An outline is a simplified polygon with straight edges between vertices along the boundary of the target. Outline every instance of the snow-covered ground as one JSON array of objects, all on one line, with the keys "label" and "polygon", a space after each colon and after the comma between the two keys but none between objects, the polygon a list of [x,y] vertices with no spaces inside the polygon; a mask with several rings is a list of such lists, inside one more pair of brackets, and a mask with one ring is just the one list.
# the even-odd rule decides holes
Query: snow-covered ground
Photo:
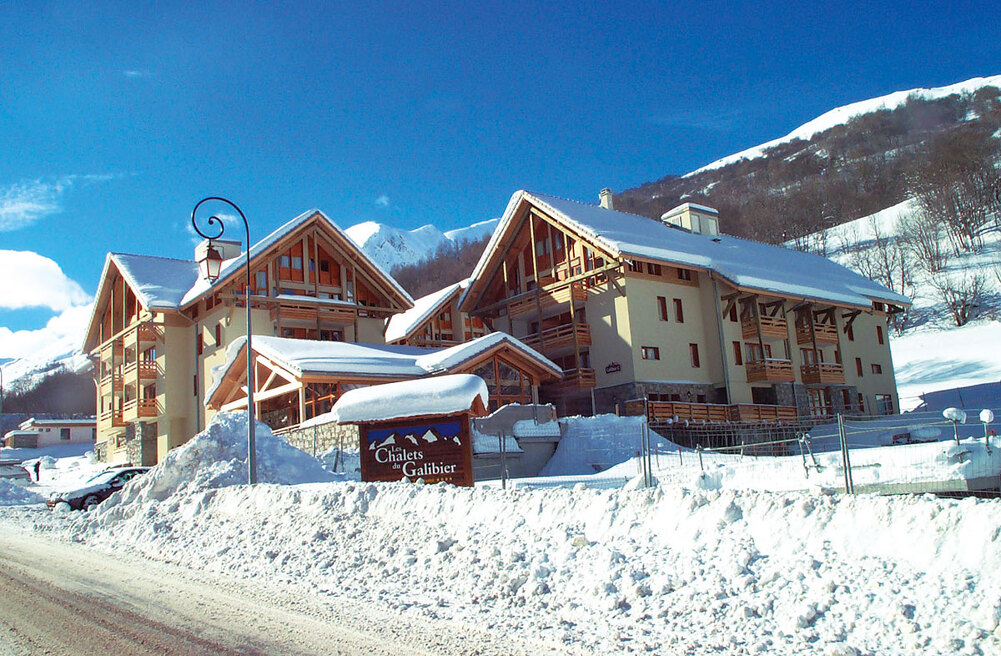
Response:
[{"label": "snow-covered ground", "polygon": [[[299,592],[372,602],[410,618],[471,623],[502,635],[555,640],[586,653],[694,653],[859,654],[864,653],[1001,654],[1001,514],[998,500],[833,495],[817,487],[808,492],[761,492],[663,486],[654,489],[514,488],[332,482],[315,461],[262,431],[258,435],[263,485],[245,486],[245,424],[238,415],[225,417],[91,513],[52,514],[31,506],[10,506],[0,517],[2,530],[37,530],[100,550],[126,550],[153,558],[273,586],[294,586]],[[934,447],[953,453],[947,442]]]}]

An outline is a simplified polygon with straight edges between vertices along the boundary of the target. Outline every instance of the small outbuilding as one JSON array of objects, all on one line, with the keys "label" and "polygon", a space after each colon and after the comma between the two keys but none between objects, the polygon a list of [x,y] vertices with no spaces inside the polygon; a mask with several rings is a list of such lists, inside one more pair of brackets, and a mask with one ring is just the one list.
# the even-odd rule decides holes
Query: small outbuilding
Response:
[{"label": "small outbuilding", "polygon": [[359,426],[359,446],[362,481],[397,481],[405,478],[412,481],[422,480],[427,483],[446,482],[461,486],[472,486],[474,482],[472,459],[471,417],[485,415],[489,402],[487,385],[480,377],[469,374],[455,374],[360,388],[345,392],[334,405],[331,415],[339,424],[353,424]]}]

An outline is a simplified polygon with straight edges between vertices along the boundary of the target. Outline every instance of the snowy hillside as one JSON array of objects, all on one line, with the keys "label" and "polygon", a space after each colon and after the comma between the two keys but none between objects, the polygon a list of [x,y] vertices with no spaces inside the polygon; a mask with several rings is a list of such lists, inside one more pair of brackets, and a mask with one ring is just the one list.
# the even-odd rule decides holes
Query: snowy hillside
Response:
[{"label": "snowy hillside", "polygon": [[968,93],[987,86],[1001,86],[1001,76],[979,77],[945,87],[912,89],[854,103],[833,109],[802,125],[783,137],[778,138],[722,158],[687,174],[685,178],[701,172],[722,167],[742,159],[752,159],[764,156],[767,149],[798,139],[808,140],[817,134],[836,126],[845,124],[852,118],[881,110],[892,110],[902,105],[910,98],[915,97],[927,100],[942,98],[955,94]]},{"label": "snowy hillside", "polygon": [[458,243],[464,240],[476,240],[492,233],[498,219],[493,219],[475,223],[470,226],[449,231],[444,233],[432,224],[408,231],[372,221],[364,222],[347,228],[345,232],[365,253],[379,264],[387,271],[391,271],[395,266],[415,264],[433,254],[442,245],[448,243]]},{"label": "snowy hillside", "polygon": [[35,388],[39,383],[50,375],[64,371],[73,372],[81,372],[86,370],[92,365],[86,355],[79,351],[80,335],[66,335],[36,351],[29,357],[13,359],[1,364],[5,394],[9,394],[15,391],[23,392]]}]

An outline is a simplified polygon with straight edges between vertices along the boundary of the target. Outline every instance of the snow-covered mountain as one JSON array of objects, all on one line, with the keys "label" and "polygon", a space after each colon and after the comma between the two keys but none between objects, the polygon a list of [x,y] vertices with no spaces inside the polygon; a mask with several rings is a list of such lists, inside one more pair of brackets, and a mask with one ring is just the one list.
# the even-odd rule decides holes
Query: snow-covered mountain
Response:
[{"label": "snow-covered mountain", "polygon": [[349,227],[345,231],[352,240],[370,257],[388,272],[395,266],[415,264],[433,254],[441,245],[449,243],[458,243],[464,240],[476,240],[492,233],[499,219],[492,219],[478,222],[466,227],[444,232],[432,225],[426,225],[413,230],[404,230],[372,221],[368,221]]}]

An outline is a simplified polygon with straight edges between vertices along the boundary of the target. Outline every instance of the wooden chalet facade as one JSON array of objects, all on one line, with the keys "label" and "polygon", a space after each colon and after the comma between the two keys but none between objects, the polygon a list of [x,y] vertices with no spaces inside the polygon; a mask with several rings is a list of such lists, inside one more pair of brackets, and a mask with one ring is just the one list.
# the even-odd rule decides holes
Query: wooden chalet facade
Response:
[{"label": "wooden chalet facade", "polygon": [[454,284],[415,300],[414,307],[407,311],[390,317],[385,334],[386,343],[434,347],[445,347],[473,340],[490,332],[480,317],[472,317],[458,308],[459,298],[468,285],[468,279]]},{"label": "wooden chalet facade", "polygon": [[887,413],[898,407],[887,333],[887,316],[910,301],[824,258],[719,234],[717,213],[711,208],[685,204],[658,221],[613,210],[604,193],[602,207],[526,192],[515,193],[460,302],[460,310],[484,321],[489,329],[508,332],[560,365],[564,380],[541,386],[542,401],[555,403],[561,414],[622,411],[630,400],[647,399],[656,417],[711,421],[776,421],[835,413]]},{"label": "wooden chalet facade", "polygon": [[246,301],[251,302],[254,334],[302,339],[381,343],[386,318],[413,306],[411,297],[370,259],[323,213],[315,209],[294,218],[251,248],[252,287],[246,290],[245,259],[237,242],[214,241],[226,260],[219,279],[211,285],[199,278],[196,262],[140,255],[108,254],[83,347],[95,362],[98,410],[97,451],[102,461],[153,464],[204,428],[213,411],[203,406],[205,390],[212,383],[212,369],[226,361],[226,346],[246,333]]}]

